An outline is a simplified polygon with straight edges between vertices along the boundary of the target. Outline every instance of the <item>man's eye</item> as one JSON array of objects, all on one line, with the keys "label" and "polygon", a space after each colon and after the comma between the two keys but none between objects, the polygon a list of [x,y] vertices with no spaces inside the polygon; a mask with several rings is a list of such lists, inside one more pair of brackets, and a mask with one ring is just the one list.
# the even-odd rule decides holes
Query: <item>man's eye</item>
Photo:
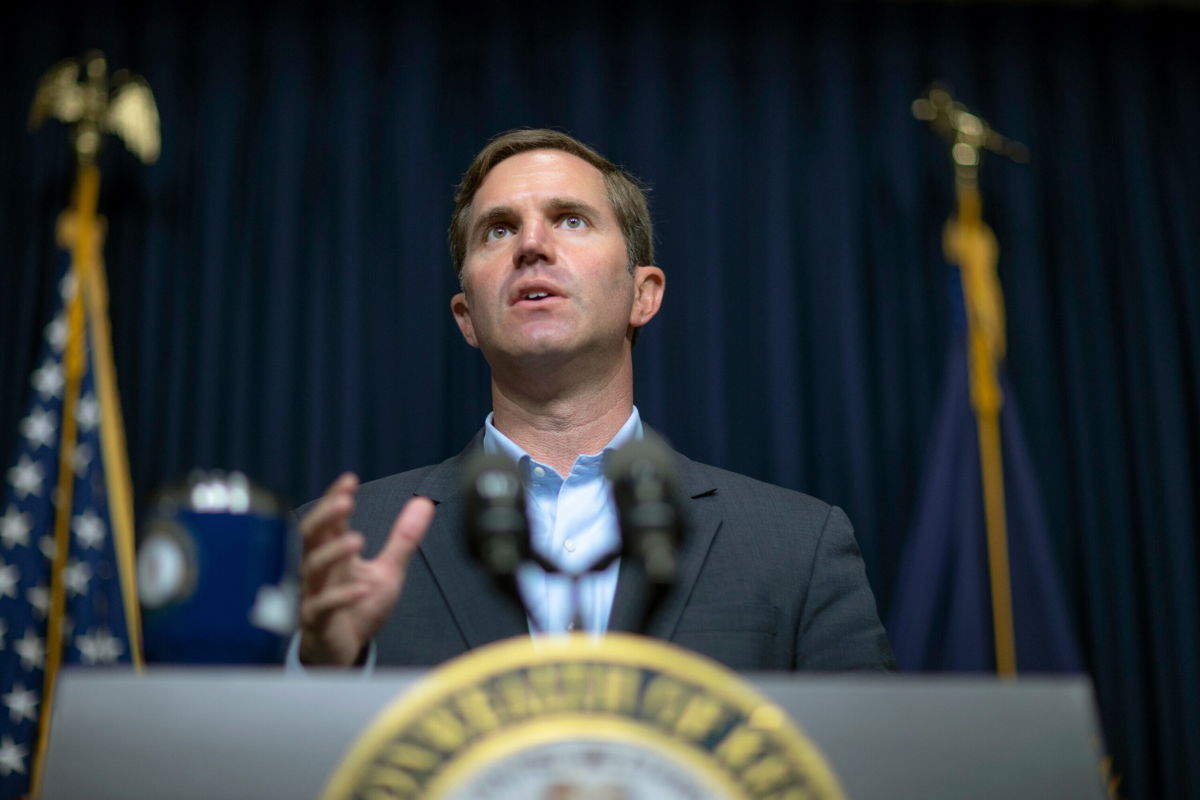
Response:
[{"label": "man's eye", "polygon": [[485,237],[487,241],[495,241],[510,235],[512,232],[511,228],[506,225],[494,225],[488,229]]},{"label": "man's eye", "polygon": [[576,230],[584,228],[587,226],[587,222],[583,217],[576,215],[569,215],[563,218],[562,227],[572,230]]}]

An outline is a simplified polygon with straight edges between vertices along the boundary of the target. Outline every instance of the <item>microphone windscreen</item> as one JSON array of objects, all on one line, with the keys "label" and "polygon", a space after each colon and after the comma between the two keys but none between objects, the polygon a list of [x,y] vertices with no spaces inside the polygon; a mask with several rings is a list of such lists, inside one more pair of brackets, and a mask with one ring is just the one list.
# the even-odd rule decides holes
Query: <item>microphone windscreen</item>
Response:
[{"label": "microphone windscreen", "polygon": [[642,560],[648,581],[658,584],[668,584],[674,581],[676,566],[676,552],[682,533],[682,507],[679,500],[674,456],[664,443],[652,436],[630,442],[611,454],[606,463],[606,473],[612,483],[614,499],[621,528],[625,552]]},{"label": "microphone windscreen", "polygon": [[463,489],[466,511],[464,526],[469,549],[491,574],[501,576],[512,576],[521,562],[530,556],[529,530],[525,509],[524,490],[515,463],[503,455],[480,453],[469,460],[463,472]]}]

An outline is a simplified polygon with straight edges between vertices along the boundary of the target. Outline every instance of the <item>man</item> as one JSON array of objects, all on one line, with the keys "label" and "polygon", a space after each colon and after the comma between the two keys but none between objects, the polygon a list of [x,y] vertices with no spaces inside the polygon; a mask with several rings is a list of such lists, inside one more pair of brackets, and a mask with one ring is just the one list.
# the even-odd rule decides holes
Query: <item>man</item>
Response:
[{"label": "man", "polygon": [[[651,224],[644,193],[628,174],[574,139],[552,130],[520,130],[501,135],[481,151],[463,177],[450,230],[450,248],[463,290],[451,298],[451,311],[467,343],[481,350],[491,369],[493,410],[479,438],[449,461],[362,485],[350,474],[340,476],[300,520],[303,539],[300,658],[304,664],[433,664],[490,641],[535,630],[572,629],[571,607],[577,597],[584,626],[595,631],[635,629],[647,598],[634,561],[618,563],[584,580],[575,594],[565,579],[529,567],[518,577],[527,612],[501,592],[466,551],[458,484],[465,458],[479,447],[513,456],[526,479],[534,547],[563,568],[578,569],[619,541],[616,518],[603,476],[604,454],[645,433],[633,401],[632,346],[638,330],[655,316],[663,299],[665,275],[653,262]],[[892,658],[846,515],[813,498],[677,457],[688,525],[681,548],[677,584],[649,622],[648,632],[742,669],[878,669],[891,667]]]}]

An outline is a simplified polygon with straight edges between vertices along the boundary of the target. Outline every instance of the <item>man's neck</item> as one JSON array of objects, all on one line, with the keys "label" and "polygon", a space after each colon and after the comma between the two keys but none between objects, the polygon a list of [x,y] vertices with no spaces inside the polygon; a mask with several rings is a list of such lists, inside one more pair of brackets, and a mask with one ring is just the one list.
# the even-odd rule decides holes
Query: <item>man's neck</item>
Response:
[{"label": "man's neck", "polygon": [[519,385],[502,384],[493,378],[493,425],[539,462],[552,467],[561,475],[567,476],[579,454],[599,452],[624,425],[632,411],[632,370],[624,369],[600,383],[558,392],[551,396],[537,396],[524,391]]}]

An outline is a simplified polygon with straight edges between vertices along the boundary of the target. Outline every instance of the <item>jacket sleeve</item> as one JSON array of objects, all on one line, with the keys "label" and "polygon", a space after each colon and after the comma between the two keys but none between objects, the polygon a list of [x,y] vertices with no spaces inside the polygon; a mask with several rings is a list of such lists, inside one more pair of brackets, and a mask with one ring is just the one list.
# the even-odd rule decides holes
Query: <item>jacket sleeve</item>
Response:
[{"label": "jacket sleeve", "polygon": [[852,670],[894,670],[896,666],[891,648],[879,617],[874,596],[868,582],[863,561],[848,518],[840,508],[831,506],[812,560],[807,592],[803,600],[796,640],[795,664],[797,669],[825,671]]}]

